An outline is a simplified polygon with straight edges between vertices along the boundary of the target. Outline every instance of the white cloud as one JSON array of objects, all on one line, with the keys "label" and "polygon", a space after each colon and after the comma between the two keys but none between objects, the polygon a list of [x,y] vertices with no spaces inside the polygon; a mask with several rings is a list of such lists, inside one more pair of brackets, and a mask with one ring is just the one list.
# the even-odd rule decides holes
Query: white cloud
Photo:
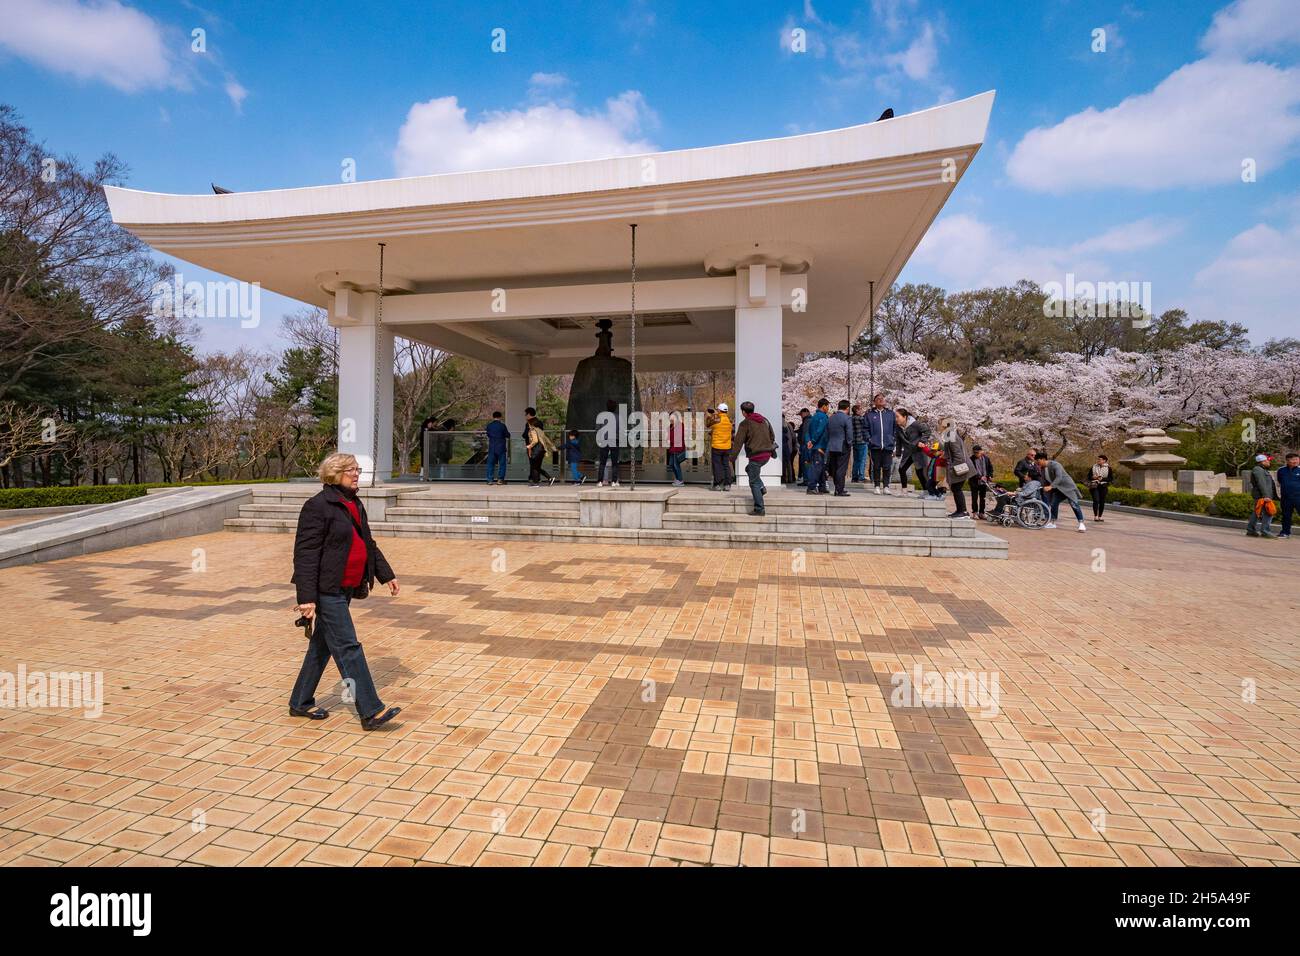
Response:
[{"label": "white cloud", "polygon": [[1201,48],[1210,54],[1245,57],[1258,53],[1275,51],[1291,45],[1300,45],[1300,11],[1293,0],[1237,0],[1216,13],[1210,28],[1200,41]]},{"label": "white cloud", "polygon": [[1150,92],[1129,97],[1110,109],[1087,108],[1052,127],[1032,129],[1016,146],[1006,166],[1012,181],[1031,190],[1059,193],[1078,188],[1128,188],[1153,189],[1240,181],[1243,159],[1253,158],[1261,175],[1284,164],[1300,148],[1300,69],[1209,58],[1186,65],[1173,73]]},{"label": "white cloud", "polygon": [[1250,328],[1256,340],[1297,334],[1297,305],[1300,301],[1300,220],[1280,228],[1261,223],[1234,236],[1214,260],[1195,274],[1194,296],[1188,307],[1196,317],[1241,322]]},{"label": "white cloud", "polygon": [[86,80],[99,80],[125,92],[185,85],[168,51],[161,26],[149,16],[113,0],[84,3],[73,0],[0,0],[0,20],[5,24],[0,33],[0,45],[17,56],[51,70]]},{"label": "white cloud", "polygon": [[569,82],[568,78],[562,73],[555,73],[535,72],[530,78],[530,87],[545,88],[557,88],[566,86]]},{"label": "white cloud", "polygon": [[829,54],[839,72],[826,78],[830,84],[839,89],[856,89],[871,83],[879,94],[894,97],[902,95],[906,82],[922,83],[932,88],[943,86],[936,75],[939,71],[940,45],[947,40],[942,19],[915,21],[916,0],[872,0],[869,30],[861,30],[827,21],[818,15],[810,2],[805,2],[802,20],[788,15],[780,32],[780,47],[787,53],[792,53],[792,29],[799,27],[806,30],[806,52],[820,60]]},{"label": "white cloud", "polygon": [[872,0],[872,21],[882,26],[887,33],[896,34],[904,29],[908,15],[916,6],[916,0]]},{"label": "white cloud", "polygon": [[914,80],[928,79],[939,61],[934,28],[927,22],[922,25],[921,32],[906,50],[886,57],[886,62],[901,69],[906,76]]},{"label": "white cloud", "polygon": [[643,127],[655,121],[640,92],[628,91],[607,100],[602,110],[583,112],[553,102],[532,105],[524,109],[489,112],[472,123],[454,95],[413,104],[400,131],[395,152],[395,166],[400,177],[440,172],[487,169],[573,161],[656,151],[655,145],[639,136]]},{"label": "white cloud", "polygon": [[1070,249],[1077,253],[1124,253],[1138,251],[1160,245],[1180,232],[1182,228],[1181,224],[1159,219],[1146,218],[1115,227],[1105,232],[1074,244]]},{"label": "white cloud", "polygon": [[1158,246],[1179,231],[1179,225],[1149,218],[1135,221],[1068,245],[1021,245],[1010,235],[970,215],[957,214],[944,217],[929,230],[913,257],[913,261],[927,270],[939,274],[954,287],[968,289],[1006,285],[1028,278],[1041,284],[1052,281],[1064,282],[1067,273],[1073,273],[1079,281],[1143,281],[1146,277],[1133,274],[1132,268],[1122,262],[1118,267],[1109,258],[1109,254],[1125,254]]},{"label": "white cloud", "polygon": [[232,77],[227,79],[224,88],[227,95],[235,106],[236,110],[242,112],[242,104],[248,94],[248,90]]}]

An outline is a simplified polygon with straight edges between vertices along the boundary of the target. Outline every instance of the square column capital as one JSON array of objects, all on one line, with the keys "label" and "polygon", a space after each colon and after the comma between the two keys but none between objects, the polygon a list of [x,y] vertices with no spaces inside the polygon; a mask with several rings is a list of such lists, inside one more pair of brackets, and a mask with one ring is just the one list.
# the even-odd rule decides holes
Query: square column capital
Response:
[{"label": "square column capital", "polygon": [[328,312],[330,326],[340,327],[372,325],[376,322],[378,294],[373,292],[362,292],[347,288],[341,288],[332,295],[333,300]]}]

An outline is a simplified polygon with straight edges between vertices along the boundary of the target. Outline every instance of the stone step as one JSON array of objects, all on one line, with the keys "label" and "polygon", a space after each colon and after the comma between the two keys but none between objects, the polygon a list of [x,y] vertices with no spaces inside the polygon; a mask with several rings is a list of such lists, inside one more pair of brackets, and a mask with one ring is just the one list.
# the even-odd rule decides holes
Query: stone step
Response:
[{"label": "stone step", "polygon": [[971,537],[977,532],[973,521],[916,515],[902,516],[797,515],[770,511],[763,517],[737,513],[733,514],[700,511],[696,512],[668,512],[663,517],[663,528],[672,530],[727,531],[733,530],[748,531],[760,530],[781,533],[811,533],[833,535],[861,535],[884,534],[938,537]]},{"label": "stone step", "polygon": [[251,504],[247,504],[240,507],[240,517],[272,517],[287,516],[296,519],[302,508],[302,502],[259,502],[255,496]]},{"label": "stone step", "polygon": [[237,517],[228,519],[224,523],[225,530],[232,531],[241,531],[283,533],[295,533],[297,524],[296,518]]},{"label": "stone step", "polygon": [[424,523],[428,524],[507,525],[554,527],[579,524],[578,509],[575,505],[572,509],[554,508],[453,508],[396,506],[388,508],[385,515],[385,522]]},{"label": "stone step", "polygon": [[[959,537],[938,537],[921,535],[792,533],[765,531],[710,531],[659,529],[629,529],[569,527],[488,526],[384,521],[371,525],[376,536],[473,540],[509,540],[545,543],[590,543],[736,549],[792,550],[871,553],[928,557],[965,557],[1002,559],[1008,555],[1006,541],[983,533]],[[282,533],[293,531],[294,521],[266,518],[234,518],[225,523],[230,531]]]},{"label": "stone step", "polygon": [[[877,515],[914,516],[918,518],[946,518],[952,509],[952,503],[945,501],[909,501],[895,498],[854,496],[850,498],[801,497],[794,494],[768,494],[763,504],[769,514],[802,515],[839,515],[872,518]],[[754,507],[754,499],[747,494],[743,497],[718,495],[710,498],[695,496],[684,498],[678,496],[667,499],[667,514],[694,514],[705,511],[744,514]]]},{"label": "stone step", "polygon": [[473,492],[467,491],[444,492],[436,491],[404,492],[400,494],[394,507],[423,507],[462,510],[530,510],[553,511],[564,510],[576,516],[580,510],[576,492],[567,494],[557,491],[549,494],[539,490],[523,489],[515,491],[508,486],[490,491]]}]

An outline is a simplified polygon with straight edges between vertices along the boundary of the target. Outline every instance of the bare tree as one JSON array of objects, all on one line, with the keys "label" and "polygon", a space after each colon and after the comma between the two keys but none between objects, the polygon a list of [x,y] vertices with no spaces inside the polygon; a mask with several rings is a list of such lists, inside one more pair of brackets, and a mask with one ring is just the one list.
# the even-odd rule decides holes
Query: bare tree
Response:
[{"label": "bare tree", "polygon": [[0,395],[4,395],[40,361],[58,361],[61,347],[87,335],[90,330],[108,327],[126,318],[149,313],[154,284],[171,273],[170,268],[154,261],[145,245],[113,222],[102,187],[125,180],[127,169],[117,158],[106,154],[85,171],[72,156],[57,157],[30,136],[11,107],[0,104],[0,346]]},{"label": "bare tree", "polygon": [[34,406],[8,401],[0,401],[0,467],[7,475],[17,459],[35,455],[47,455],[63,445],[71,430],[69,426],[56,420],[46,411]]}]

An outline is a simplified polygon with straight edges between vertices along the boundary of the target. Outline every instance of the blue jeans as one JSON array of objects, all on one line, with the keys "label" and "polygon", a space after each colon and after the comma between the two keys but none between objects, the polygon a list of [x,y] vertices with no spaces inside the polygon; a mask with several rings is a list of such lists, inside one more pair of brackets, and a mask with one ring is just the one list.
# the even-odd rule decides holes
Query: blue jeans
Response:
[{"label": "blue jeans", "polygon": [[568,463],[570,468],[571,480],[576,483],[581,481],[581,476],[579,468],[580,459],[577,456],[569,459]]},{"label": "blue jeans", "polygon": [[854,443],[852,447],[853,455],[851,480],[854,482],[862,482],[866,480],[867,443]]},{"label": "blue jeans", "polygon": [[807,479],[807,487],[811,490],[826,491],[826,454],[824,450],[814,448],[809,454],[808,466],[806,471]]},{"label": "blue jeans", "polygon": [[746,465],[746,469],[755,510],[761,512],[765,510],[763,497],[765,492],[765,486],[761,478],[762,463],[750,460]]},{"label": "blue jeans", "polygon": [[349,609],[351,594],[346,592],[342,594],[317,594],[313,633],[289,703],[294,709],[305,710],[315,706],[315,692],[327,663],[332,656],[343,680],[351,682],[352,694],[344,693],[354,698],[358,714],[367,718],[377,715],[385,708],[378,695],[351,618]]},{"label": "blue jeans", "polygon": [[1063,501],[1069,502],[1076,518],[1081,523],[1085,522],[1082,510],[1078,502],[1068,498],[1060,492],[1053,489],[1051,493],[1050,508],[1051,520],[1053,523],[1057,520],[1060,503]]},{"label": "blue jeans", "polygon": [[667,462],[670,473],[674,480],[679,481],[684,481],[681,467],[681,463],[685,457],[685,452],[676,452],[670,451],[667,455]]},{"label": "blue jeans", "polygon": [[497,450],[489,448],[487,462],[487,476],[486,481],[490,483],[497,479],[504,480],[506,475],[507,461],[507,452],[505,448]]},{"label": "blue jeans", "polygon": [[1257,498],[1252,504],[1247,524],[1247,531],[1262,534],[1271,534],[1271,528],[1273,516],[1266,513],[1261,515],[1257,514],[1254,505],[1258,502]]}]

